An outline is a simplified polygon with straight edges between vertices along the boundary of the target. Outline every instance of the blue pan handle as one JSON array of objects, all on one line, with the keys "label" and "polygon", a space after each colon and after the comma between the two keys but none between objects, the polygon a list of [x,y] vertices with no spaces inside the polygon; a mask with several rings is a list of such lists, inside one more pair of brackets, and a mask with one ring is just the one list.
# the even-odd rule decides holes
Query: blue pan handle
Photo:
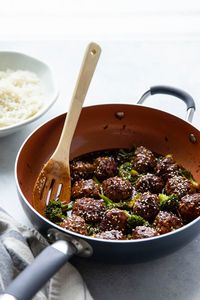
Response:
[{"label": "blue pan handle", "polygon": [[26,268],[23,272],[19,274],[16,278],[8,287],[0,297],[1,300],[31,300],[34,296],[44,285],[77,251],[74,245],[68,241],[60,240],[49,246],[38,255],[35,259],[33,263]]},{"label": "blue pan handle", "polygon": [[168,86],[158,85],[160,86],[156,86],[150,87],[150,89],[146,92],[144,93],[137,103],[138,104],[143,104],[143,103],[146,99],[148,97],[152,95],[159,94],[163,94],[170,95],[176,97],[180,99],[185,103],[187,108],[187,112],[186,121],[191,122],[192,122],[194,112],[196,108],[195,105],[194,99],[186,92],[180,89],[174,87]]}]

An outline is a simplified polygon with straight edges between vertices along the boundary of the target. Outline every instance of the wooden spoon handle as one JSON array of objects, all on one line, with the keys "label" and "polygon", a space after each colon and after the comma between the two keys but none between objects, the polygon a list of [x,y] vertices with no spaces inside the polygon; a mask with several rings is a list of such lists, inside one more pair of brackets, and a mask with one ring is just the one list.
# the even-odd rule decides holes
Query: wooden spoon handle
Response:
[{"label": "wooden spoon handle", "polygon": [[87,48],[84,56],[82,64],[77,81],[71,101],[69,108],[69,111],[66,117],[61,136],[57,147],[53,155],[53,158],[66,163],[69,159],[69,154],[71,142],[75,131],[76,127],[86,95],[98,61],[101,51],[101,49],[99,45],[95,43],[90,43]]}]

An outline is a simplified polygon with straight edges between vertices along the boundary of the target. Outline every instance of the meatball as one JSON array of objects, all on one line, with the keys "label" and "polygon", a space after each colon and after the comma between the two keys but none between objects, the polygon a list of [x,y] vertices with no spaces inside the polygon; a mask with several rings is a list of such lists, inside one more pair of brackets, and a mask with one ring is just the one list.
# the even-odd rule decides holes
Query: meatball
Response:
[{"label": "meatball", "polygon": [[117,164],[114,158],[113,157],[109,157],[105,156],[107,157],[99,157],[95,159],[94,163],[95,169],[94,173],[98,179],[102,180],[107,178],[115,176],[117,172]]},{"label": "meatball", "polygon": [[160,234],[164,234],[170,232],[183,226],[183,223],[181,219],[179,218],[174,214],[170,212],[162,211],[160,211],[156,217],[153,224],[155,227],[156,231]]},{"label": "meatball", "polygon": [[111,209],[106,211],[100,224],[100,230],[104,231],[117,230],[124,232],[126,230],[127,224],[128,215],[123,211],[119,209],[115,208]]},{"label": "meatball", "polygon": [[142,146],[138,147],[137,147],[135,151],[135,155],[132,161],[133,167],[140,173],[145,173],[153,170],[156,164],[156,159],[153,153],[148,149]]},{"label": "meatball", "polygon": [[184,222],[189,222],[200,216],[200,193],[196,193],[188,195],[187,195],[181,198],[181,199],[179,202],[179,211]]},{"label": "meatball", "polygon": [[127,200],[131,198],[132,194],[132,186],[130,182],[127,180],[116,176],[107,179],[102,182],[102,187],[104,195],[106,196],[115,202],[117,202]]},{"label": "meatball", "polygon": [[157,164],[155,168],[156,174],[157,176],[161,176],[164,181],[166,182],[168,178],[170,178],[179,174],[178,173],[179,168],[178,164],[174,162],[173,158],[170,156],[166,156],[158,161]]},{"label": "meatball", "polygon": [[81,216],[87,222],[99,222],[102,218],[105,210],[104,201],[102,200],[96,200],[92,198],[84,198],[77,199],[74,203],[72,210],[72,213],[76,215]]},{"label": "meatball", "polygon": [[181,176],[175,176],[173,177],[168,179],[168,180],[165,186],[165,190],[167,195],[174,194],[181,198],[182,197],[187,194],[190,194],[195,192],[195,188],[193,187],[191,182],[187,179]]},{"label": "meatball", "polygon": [[159,202],[158,197],[156,194],[152,194],[148,192],[147,192],[145,193],[144,193],[138,198],[134,204],[133,208],[133,212],[138,215],[142,217],[146,220],[152,222],[158,213],[159,211]]},{"label": "meatball", "polygon": [[162,178],[157,176],[153,174],[148,173],[148,174],[142,176],[138,178],[135,184],[136,189],[140,192],[146,192],[148,191],[152,193],[160,193],[162,190],[164,186],[164,184]]},{"label": "meatball", "polygon": [[72,161],[70,164],[70,170],[72,181],[83,179],[87,179],[92,178],[94,171],[95,168],[93,164],[87,162],[79,161]]},{"label": "meatball", "polygon": [[150,238],[156,236],[158,236],[158,232],[153,228],[145,226],[137,226],[136,228],[132,230],[132,238],[135,239]]},{"label": "meatball", "polygon": [[64,228],[80,234],[87,235],[87,227],[85,221],[82,217],[74,215],[67,217],[63,222],[59,224],[60,226]]},{"label": "meatball", "polygon": [[99,185],[92,179],[90,179],[86,180],[82,179],[80,180],[75,182],[71,190],[71,194],[73,198],[90,197],[99,198]]},{"label": "meatball", "polygon": [[121,240],[125,239],[125,238],[122,232],[118,230],[112,230],[108,231],[104,231],[99,233],[94,236],[97,238],[103,239],[114,240]]}]

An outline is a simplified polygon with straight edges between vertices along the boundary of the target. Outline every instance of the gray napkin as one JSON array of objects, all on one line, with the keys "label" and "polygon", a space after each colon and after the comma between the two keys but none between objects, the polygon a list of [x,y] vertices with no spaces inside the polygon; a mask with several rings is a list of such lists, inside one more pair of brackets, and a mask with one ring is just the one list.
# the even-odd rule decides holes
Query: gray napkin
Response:
[{"label": "gray napkin", "polygon": [[[28,265],[34,260],[34,257],[38,255],[49,243],[34,229],[23,226],[17,222],[2,209],[0,207],[0,294],[4,290],[13,279]],[[37,300],[93,300],[79,272],[68,262],[46,285],[33,299]]]}]

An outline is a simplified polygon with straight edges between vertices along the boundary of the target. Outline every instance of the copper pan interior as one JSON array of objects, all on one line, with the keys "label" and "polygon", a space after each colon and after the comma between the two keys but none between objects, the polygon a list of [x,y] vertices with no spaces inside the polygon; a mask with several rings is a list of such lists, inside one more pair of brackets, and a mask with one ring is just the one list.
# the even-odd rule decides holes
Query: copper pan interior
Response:
[{"label": "copper pan interior", "polygon": [[[136,146],[143,145],[156,152],[163,154],[172,153],[177,162],[190,170],[197,181],[200,182],[200,132],[188,123],[170,114],[158,110],[136,105],[129,105],[111,104],[109,105],[100,105],[83,108],[75,134],[71,146],[71,158],[75,157],[88,152],[97,150]],[[43,165],[51,155],[55,148],[58,142],[65,116],[65,114],[51,120],[43,125],[32,134],[25,143],[20,151],[16,165],[17,179],[22,193],[27,200],[32,204],[32,192],[35,181]],[[189,137],[192,134],[196,137],[196,143],[191,142]]]}]

